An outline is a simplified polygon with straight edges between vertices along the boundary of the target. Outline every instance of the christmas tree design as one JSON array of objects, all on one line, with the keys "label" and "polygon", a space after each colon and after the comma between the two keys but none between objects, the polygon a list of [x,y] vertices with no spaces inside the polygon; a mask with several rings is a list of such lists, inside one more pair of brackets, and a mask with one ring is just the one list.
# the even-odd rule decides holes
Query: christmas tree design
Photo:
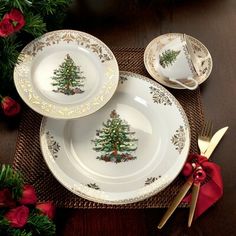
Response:
[{"label": "christmas tree design", "polygon": [[181,51],[179,50],[180,51],[176,51],[168,49],[169,50],[164,51],[160,56],[159,59],[160,65],[164,68],[168,67],[168,66],[173,64],[175,61],[177,57]]},{"label": "christmas tree design", "polygon": [[102,154],[96,158],[103,161],[107,162],[112,162],[116,163],[125,162],[136,159],[137,158],[131,154],[137,149],[137,143],[138,139],[134,138],[135,132],[131,132],[129,126],[125,120],[122,120],[115,110],[113,110],[110,115],[110,119],[107,120],[105,124],[103,121],[103,128],[95,132],[97,137],[93,140],[94,146],[93,150]]},{"label": "christmas tree design", "polygon": [[72,95],[80,93],[83,93],[82,87],[84,86],[84,82],[85,78],[82,71],[81,71],[79,65],[78,67],[68,53],[63,62],[59,67],[59,68],[54,70],[54,75],[51,79],[53,80],[52,85],[58,88],[52,92],[57,92],[62,93],[66,95]]}]

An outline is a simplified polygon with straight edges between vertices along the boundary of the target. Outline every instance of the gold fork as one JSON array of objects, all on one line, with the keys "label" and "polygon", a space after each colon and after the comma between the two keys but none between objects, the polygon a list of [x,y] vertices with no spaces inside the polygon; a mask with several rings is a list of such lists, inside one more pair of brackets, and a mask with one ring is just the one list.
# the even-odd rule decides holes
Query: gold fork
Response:
[{"label": "gold fork", "polygon": [[209,145],[212,135],[212,133],[213,125],[211,121],[207,121],[203,126],[201,132],[198,137],[198,146],[200,150],[200,154],[203,155],[206,151]]},{"label": "gold fork", "polygon": [[[198,137],[198,145],[200,152],[201,155],[205,155],[204,154],[209,146],[212,135],[213,125],[211,121],[207,121],[203,126],[201,132]],[[200,182],[198,182],[193,184],[192,195],[190,205],[190,209],[188,221],[188,227],[190,227],[191,226],[195,210],[199,192],[200,188]]]}]

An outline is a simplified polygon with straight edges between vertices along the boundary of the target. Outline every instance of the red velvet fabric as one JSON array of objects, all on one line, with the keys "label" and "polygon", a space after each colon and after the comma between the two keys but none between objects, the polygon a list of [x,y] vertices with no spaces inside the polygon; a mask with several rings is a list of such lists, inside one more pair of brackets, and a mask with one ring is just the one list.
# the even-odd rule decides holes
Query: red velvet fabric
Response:
[{"label": "red velvet fabric", "polygon": [[[195,181],[197,181],[201,183],[199,194],[195,211],[194,218],[195,219],[198,217],[221,198],[223,194],[223,184],[220,167],[216,164],[212,162],[209,162],[207,158],[198,154],[190,154],[184,168],[183,169],[182,173],[187,177],[188,177],[193,174],[194,180]],[[196,180],[196,169],[199,168],[206,174],[206,179],[204,178],[203,177],[200,181],[198,177]],[[191,194],[188,194],[183,200],[184,202],[188,202],[189,203],[191,199]],[[192,166],[192,170],[190,172],[189,169],[190,164]],[[188,169],[188,171],[185,170]]]}]

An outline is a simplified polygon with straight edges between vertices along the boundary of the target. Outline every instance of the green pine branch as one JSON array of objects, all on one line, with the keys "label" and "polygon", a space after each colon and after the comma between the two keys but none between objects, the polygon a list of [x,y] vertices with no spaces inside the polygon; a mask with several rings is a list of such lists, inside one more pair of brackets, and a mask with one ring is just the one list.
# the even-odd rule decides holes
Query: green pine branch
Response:
[{"label": "green pine branch", "polygon": [[30,214],[27,224],[27,228],[28,227],[34,231],[37,235],[46,236],[54,236],[56,233],[56,227],[54,223],[50,220],[49,219],[47,216],[43,215],[39,215],[35,212],[34,212]]},{"label": "green pine branch", "polygon": [[40,36],[44,33],[46,32],[46,23],[45,25],[44,20],[41,15],[37,14],[32,14],[34,13],[30,12],[29,13],[25,15],[25,19],[26,23],[24,27],[23,26],[23,30],[32,35],[35,37],[39,37]]},{"label": "green pine branch", "polygon": [[1,52],[0,57],[0,62],[1,60],[0,66],[2,75],[0,76],[4,76],[9,75],[9,70],[13,69],[17,61],[17,60],[19,53],[18,51],[22,44],[18,41],[15,35],[14,35],[10,37],[2,38],[0,41],[0,48]]},{"label": "green pine branch", "polygon": [[19,229],[10,228],[7,232],[9,236],[31,236],[34,235],[30,232],[26,232],[28,231],[24,230],[23,231]]},{"label": "green pine branch", "polygon": [[8,165],[2,165],[0,171],[0,189],[9,188],[11,189],[12,193],[12,197],[15,199],[19,199],[22,195],[23,183],[23,179],[21,175],[16,171],[12,169],[13,168]]},{"label": "green pine branch", "polygon": [[13,9],[11,8],[16,8],[20,10],[20,11],[24,13],[24,9],[31,5],[31,1],[25,0],[4,0],[2,1],[6,4],[4,5],[9,7],[7,8]]},{"label": "green pine branch", "polygon": [[6,5],[4,1],[0,1],[0,18],[1,20],[3,16],[6,12]]},{"label": "green pine branch", "polygon": [[20,41],[18,40],[16,35],[12,35],[12,36],[4,38],[0,38],[0,71],[1,75],[0,76],[0,95],[4,95],[10,91],[13,90],[14,86],[13,79],[13,71],[14,67],[17,62],[17,60],[19,53],[19,49],[22,45]]},{"label": "green pine branch", "polygon": [[44,15],[53,15],[58,12],[60,12],[57,10],[61,9],[62,11],[65,10],[72,1],[73,0],[40,0],[42,1],[34,2],[34,6]]},{"label": "green pine branch", "polygon": [[6,232],[10,225],[8,221],[8,220],[5,219],[3,215],[4,213],[3,211],[0,215],[0,235],[5,235],[1,233],[4,232]]}]

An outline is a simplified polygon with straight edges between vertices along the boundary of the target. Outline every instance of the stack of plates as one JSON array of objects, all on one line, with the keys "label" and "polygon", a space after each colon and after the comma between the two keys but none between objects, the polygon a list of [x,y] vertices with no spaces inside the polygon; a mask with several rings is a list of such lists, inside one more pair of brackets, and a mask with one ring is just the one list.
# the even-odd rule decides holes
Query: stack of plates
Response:
[{"label": "stack of plates", "polygon": [[66,188],[77,195],[92,201],[108,204],[125,204],[139,201],[149,197],[161,191],[175,179],[181,170],[188,155],[190,144],[190,129],[187,118],[183,109],[173,95],[168,92],[165,88],[152,80],[140,75],[129,72],[119,71],[117,62],[112,52],[103,42],[92,36],[82,32],[70,30],[63,30],[48,33],[33,41],[24,48],[20,56],[20,62],[15,66],[14,77],[15,85],[21,97],[35,111],[43,115],[40,133],[41,150],[48,167],[58,181]]}]

